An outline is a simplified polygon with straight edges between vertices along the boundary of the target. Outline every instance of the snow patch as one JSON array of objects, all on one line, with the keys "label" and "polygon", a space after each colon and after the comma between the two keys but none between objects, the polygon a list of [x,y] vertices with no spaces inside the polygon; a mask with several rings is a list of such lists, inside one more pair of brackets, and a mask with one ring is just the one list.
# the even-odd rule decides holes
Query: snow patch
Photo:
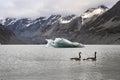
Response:
[{"label": "snow patch", "polygon": [[12,25],[18,21],[18,19],[15,19],[11,21],[8,25]]},{"label": "snow patch", "polygon": [[0,19],[0,23],[3,25],[5,25],[6,20],[4,19],[2,19],[1,21]]},{"label": "snow patch", "polygon": [[59,21],[61,24],[65,24],[69,23],[76,18],[76,16],[68,20],[66,20],[62,18],[59,19]]},{"label": "snow patch", "polygon": [[60,19],[60,23],[65,24],[70,23],[72,21],[70,20],[66,20]]},{"label": "snow patch", "polygon": [[90,18],[94,16],[95,15],[99,15],[103,14],[106,10],[102,9],[103,8],[100,8],[96,9],[94,11],[85,13],[80,16],[83,18]]}]

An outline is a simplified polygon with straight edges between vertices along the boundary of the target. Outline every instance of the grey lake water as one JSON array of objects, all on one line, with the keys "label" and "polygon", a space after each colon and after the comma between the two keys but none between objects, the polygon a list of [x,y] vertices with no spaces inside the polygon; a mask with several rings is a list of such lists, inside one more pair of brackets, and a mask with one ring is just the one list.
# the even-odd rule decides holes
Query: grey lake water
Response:
[{"label": "grey lake water", "polygon": [[[83,48],[57,48],[47,47],[44,45],[0,45],[0,80],[120,80],[120,45],[85,45],[85,47]],[[84,60],[78,61],[71,61],[70,58],[74,57],[78,57],[78,53],[81,52],[82,59],[92,56],[94,56],[94,52],[96,51],[97,53],[97,60],[95,61],[82,61]]]}]

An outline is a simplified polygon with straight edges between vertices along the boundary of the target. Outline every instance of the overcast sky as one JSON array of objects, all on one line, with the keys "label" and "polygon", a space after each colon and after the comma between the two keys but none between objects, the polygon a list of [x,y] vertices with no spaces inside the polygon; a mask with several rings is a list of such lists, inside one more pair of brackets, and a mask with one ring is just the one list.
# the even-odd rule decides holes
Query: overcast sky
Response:
[{"label": "overcast sky", "polygon": [[9,17],[17,17],[21,18],[22,17],[32,17],[45,16],[49,16],[51,14],[74,14],[79,15],[89,8],[96,7],[103,4],[104,5],[109,6],[107,7],[111,7],[119,0],[0,0],[0,18]]}]

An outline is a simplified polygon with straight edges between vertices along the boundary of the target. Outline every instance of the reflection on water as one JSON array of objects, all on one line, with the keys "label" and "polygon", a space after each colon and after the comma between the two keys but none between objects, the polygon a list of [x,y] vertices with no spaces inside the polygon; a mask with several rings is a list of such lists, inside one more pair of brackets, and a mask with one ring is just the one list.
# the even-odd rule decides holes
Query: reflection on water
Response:
[{"label": "reflection on water", "polygon": [[[36,45],[4,45],[0,46],[0,79],[7,80],[120,80],[120,56],[120,46],[118,45],[86,45],[86,47],[84,48],[52,48],[46,47],[43,45],[40,46]],[[97,51],[97,61],[71,61],[70,58],[73,57],[78,57],[78,53],[81,52],[82,59],[90,56],[94,56],[94,52]]]}]

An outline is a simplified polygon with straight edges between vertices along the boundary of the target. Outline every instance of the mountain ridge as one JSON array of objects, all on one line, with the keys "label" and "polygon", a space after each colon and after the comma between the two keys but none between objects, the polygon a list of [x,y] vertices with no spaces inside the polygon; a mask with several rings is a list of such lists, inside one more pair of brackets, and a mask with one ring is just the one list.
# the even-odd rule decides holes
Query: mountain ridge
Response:
[{"label": "mountain ridge", "polygon": [[[65,16],[59,15],[52,15],[49,17],[48,18],[44,17],[40,17],[33,20],[25,18],[19,20],[13,19],[13,21],[8,20],[6,23],[7,28],[11,29],[18,36],[22,39],[26,41],[30,41],[27,43],[33,43],[37,44],[46,43],[45,39],[47,38],[51,38],[53,39],[57,37],[61,37],[66,38],[72,41],[75,41],[80,42],[86,44],[105,44],[116,43],[115,41],[117,40],[117,43],[119,43],[118,33],[116,39],[112,39],[112,42],[111,39],[110,38],[112,38],[114,33],[115,35],[116,33],[116,29],[119,34],[119,28],[120,27],[115,28],[113,26],[118,24],[119,27],[119,15],[119,11],[115,11],[119,9],[119,6],[120,2],[117,3],[117,4],[112,7],[112,8],[108,10],[107,6],[101,5],[96,8],[91,8],[87,10],[82,14],[80,16],[72,15]],[[6,21],[1,21],[1,23],[5,22]],[[114,28],[114,29],[113,30],[110,28]],[[111,33],[112,35],[110,35]],[[111,19],[113,20],[110,20]],[[10,25],[11,24],[13,25]]]}]

